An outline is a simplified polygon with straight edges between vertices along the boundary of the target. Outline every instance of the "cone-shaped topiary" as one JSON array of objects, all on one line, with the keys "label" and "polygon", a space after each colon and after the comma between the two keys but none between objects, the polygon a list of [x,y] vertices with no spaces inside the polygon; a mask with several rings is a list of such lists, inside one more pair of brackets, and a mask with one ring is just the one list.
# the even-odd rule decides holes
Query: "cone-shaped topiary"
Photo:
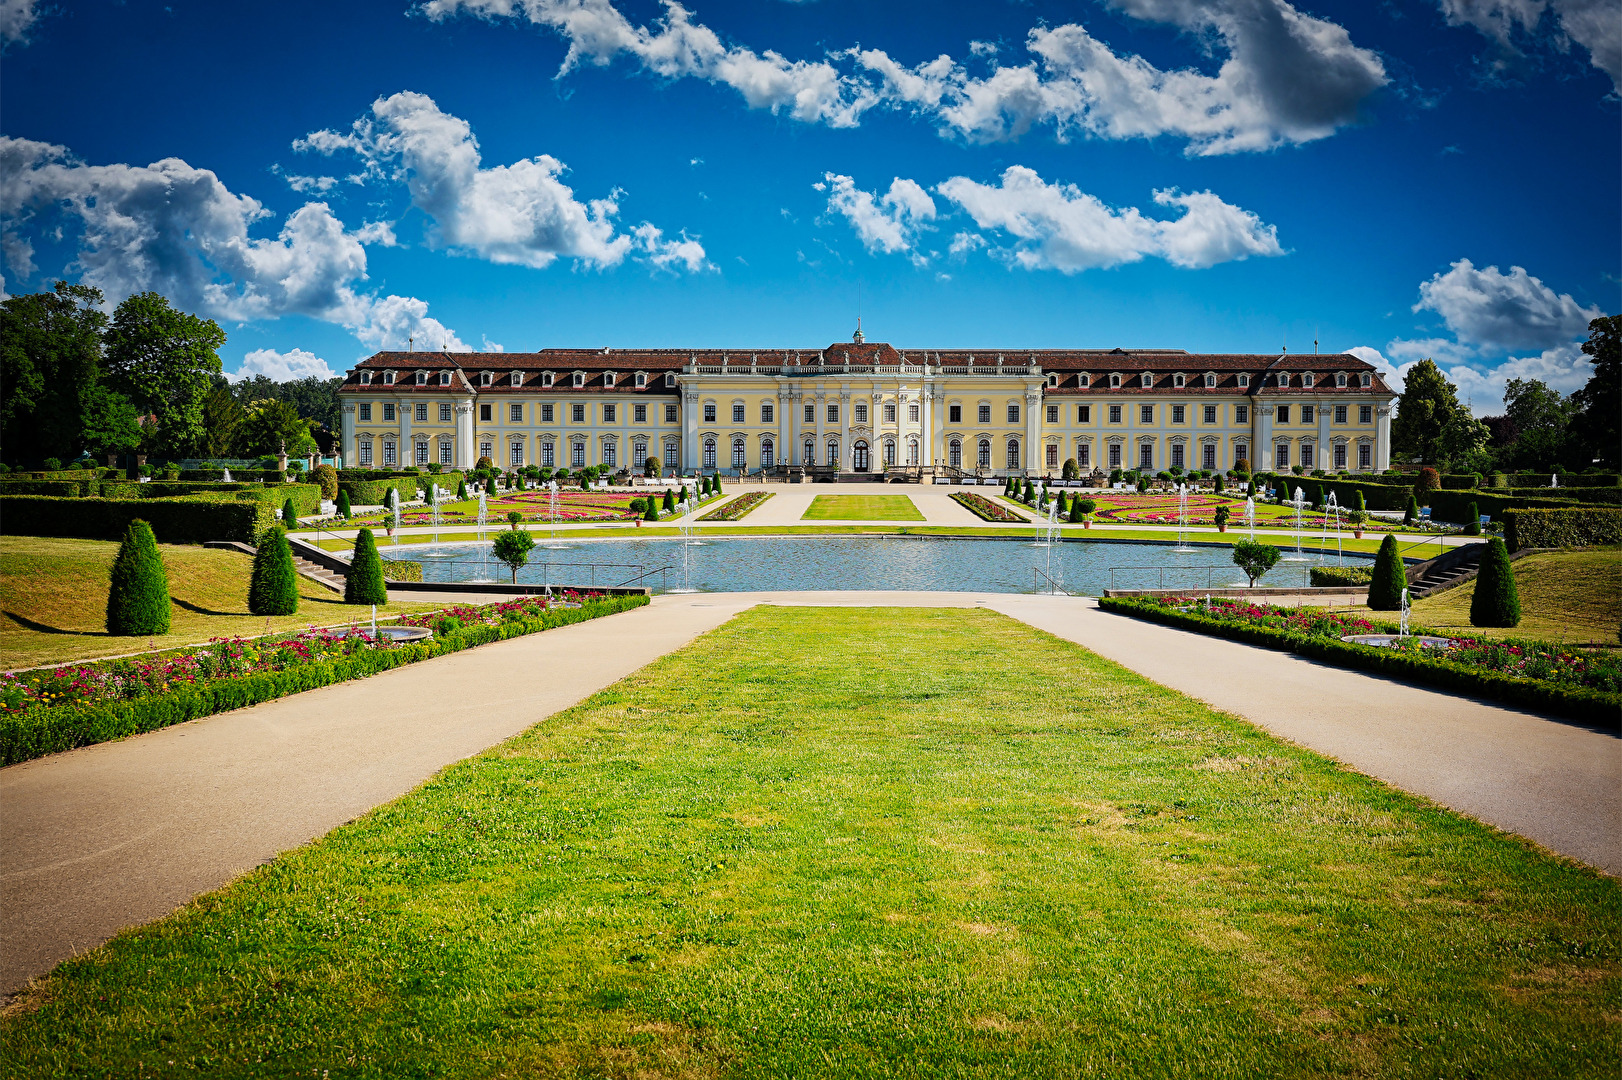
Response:
[{"label": "cone-shaped topiary", "polygon": [[1473,626],[1506,628],[1518,625],[1521,615],[1517,586],[1506,545],[1501,539],[1494,537],[1488,540],[1486,552],[1482,555],[1469,617]]},{"label": "cone-shaped topiary", "polygon": [[1367,513],[1367,506],[1364,492],[1360,489],[1356,491],[1356,509],[1360,512]]},{"label": "cone-shaped topiary", "polygon": [[583,470],[579,476],[579,485],[582,490],[589,490],[591,485],[590,474]]},{"label": "cone-shaped topiary", "polygon": [[282,516],[283,526],[288,529],[296,528],[298,524],[298,514],[290,497],[284,503],[282,510]]},{"label": "cone-shaped topiary", "polygon": [[1468,535],[1480,535],[1481,531],[1479,508],[1477,502],[1470,502],[1468,506],[1469,521],[1466,525],[1464,532]]},{"label": "cone-shaped topiary", "polygon": [[336,505],[336,511],[339,516],[346,519],[350,517],[352,513],[351,504],[346,490],[340,489],[337,496]]},{"label": "cone-shaped topiary", "polygon": [[485,489],[487,496],[495,496],[498,494],[495,476],[491,476],[486,478]]},{"label": "cone-shaped topiary", "polygon": [[1224,491],[1224,481],[1223,477],[1220,473],[1215,476],[1214,487],[1214,492],[1219,494]]},{"label": "cone-shaped topiary", "polygon": [[248,607],[252,614],[265,616],[294,614],[298,611],[299,598],[296,573],[291,549],[283,529],[273,526],[265,531],[254,558],[248,594]]},{"label": "cone-shaped topiary", "polygon": [[1404,515],[1403,524],[1407,526],[1412,526],[1416,524],[1419,519],[1419,507],[1416,499],[1411,493],[1408,498],[1407,506]]},{"label": "cone-shaped topiary", "polygon": [[674,489],[667,489],[664,496],[663,505],[663,509],[667,512],[674,512],[677,502]]},{"label": "cone-shaped topiary", "polygon": [[108,634],[119,636],[159,635],[170,630],[171,607],[166,571],[151,528],[144,520],[135,519],[130,522],[112,567],[105,623]]},{"label": "cone-shaped topiary", "polygon": [[1024,483],[1023,497],[1024,501],[1029,504],[1033,502],[1036,494],[1034,485],[1028,477]]},{"label": "cone-shaped topiary", "polygon": [[465,480],[458,481],[458,487],[456,497],[459,501],[468,499],[468,492]]},{"label": "cone-shaped topiary", "polygon": [[1371,578],[1368,605],[1372,610],[1391,611],[1401,609],[1401,594],[1406,585],[1406,577],[1396,538],[1393,534],[1387,534],[1382,541]]},{"label": "cone-shaped topiary", "polygon": [[659,520],[660,513],[658,500],[652,498],[648,499],[646,509],[644,513],[644,520],[655,522]]},{"label": "cone-shaped topiary", "polygon": [[387,604],[387,591],[383,574],[382,560],[378,554],[371,529],[361,528],[357,536],[345,588],[345,602],[353,604]]}]

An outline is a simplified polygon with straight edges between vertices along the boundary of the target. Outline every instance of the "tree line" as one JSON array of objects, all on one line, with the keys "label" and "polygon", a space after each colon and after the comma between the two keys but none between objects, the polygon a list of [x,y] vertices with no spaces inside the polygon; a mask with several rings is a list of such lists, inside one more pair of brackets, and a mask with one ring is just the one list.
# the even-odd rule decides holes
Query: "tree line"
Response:
[{"label": "tree line", "polygon": [[1432,360],[1425,359],[1409,370],[1391,427],[1394,457],[1456,473],[1581,471],[1597,466],[1610,472],[1622,467],[1622,432],[1622,315],[1591,320],[1588,339],[1581,347],[1595,367],[1586,386],[1566,396],[1537,379],[1511,379],[1505,384],[1505,414],[1477,420],[1458,398],[1457,390]]},{"label": "tree line", "polygon": [[52,290],[0,300],[0,461],[19,466],[115,454],[141,454],[169,460],[191,457],[249,458],[285,450],[295,457],[329,448],[340,415],[337,391],[342,380],[311,377],[279,383],[262,375],[232,383],[223,374],[219,352],[227,337],[216,322],[174,308],[165,296],[150,291],[129,296],[108,313],[100,289],[58,281]]}]

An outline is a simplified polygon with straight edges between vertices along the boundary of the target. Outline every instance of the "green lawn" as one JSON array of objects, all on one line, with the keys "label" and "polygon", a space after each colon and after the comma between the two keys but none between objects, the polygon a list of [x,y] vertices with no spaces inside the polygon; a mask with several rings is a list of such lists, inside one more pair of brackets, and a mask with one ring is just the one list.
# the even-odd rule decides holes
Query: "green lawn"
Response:
[{"label": "green lawn", "polygon": [[817,495],[802,516],[802,520],[923,521],[925,517],[906,495],[841,495]]},{"label": "green lawn", "polygon": [[[294,630],[370,617],[370,608],[343,604],[341,595],[300,576],[300,611],[292,616],[266,618],[249,614],[246,602],[252,558],[240,552],[183,545],[158,545],[169,576],[172,601],[171,634],[157,637],[112,637],[105,632],[104,623],[110,568],[119,545],[111,541],[4,536],[0,542],[0,667],[15,669],[192,644],[216,637],[259,634],[271,630]],[[444,604],[388,604],[379,614],[431,610]]]},{"label": "green lawn", "polygon": [[9,1075],[750,1077],[1355,1076],[1593,1077],[1609,1073],[1621,1049],[1622,889],[1613,881],[1291,746],[1028,626],[981,609],[757,609],[498,748],[449,767],[419,790],[57,970],[0,1017]]}]

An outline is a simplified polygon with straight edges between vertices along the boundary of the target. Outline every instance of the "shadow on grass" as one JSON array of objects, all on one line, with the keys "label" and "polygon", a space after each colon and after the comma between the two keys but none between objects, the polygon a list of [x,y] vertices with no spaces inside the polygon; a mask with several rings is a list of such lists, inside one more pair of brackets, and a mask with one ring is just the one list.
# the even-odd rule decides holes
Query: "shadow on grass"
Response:
[{"label": "shadow on grass", "polygon": [[0,612],[23,628],[40,633],[60,635],[106,637],[111,636],[104,630],[94,630],[90,631],[66,629],[52,626],[29,619],[22,615],[11,611]]},{"label": "shadow on grass", "polygon": [[210,609],[179,598],[171,596],[171,601],[178,606],[193,613],[210,616],[225,616],[230,617],[250,615],[246,610],[238,611],[225,611]]}]

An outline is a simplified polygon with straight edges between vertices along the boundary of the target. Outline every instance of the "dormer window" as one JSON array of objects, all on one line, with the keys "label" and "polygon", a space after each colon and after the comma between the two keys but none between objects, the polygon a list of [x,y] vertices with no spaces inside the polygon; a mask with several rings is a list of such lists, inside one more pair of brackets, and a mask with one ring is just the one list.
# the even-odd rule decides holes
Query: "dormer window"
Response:
[{"label": "dormer window", "polygon": [[1241,373],[1237,377],[1237,386],[1241,388],[1248,388],[1250,381],[1248,374]]},{"label": "dormer window", "polygon": [[606,372],[604,375],[604,387],[611,387],[615,385],[617,381],[617,373],[613,372]]},{"label": "dormer window", "polygon": [[665,376],[665,386],[668,388],[673,388],[677,385],[675,372],[667,372]]},{"label": "dormer window", "polygon": [[1109,384],[1111,388],[1119,388],[1121,385],[1121,376],[1118,374],[1112,374],[1110,377],[1110,382]]},{"label": "dormer window", "polygon": [[389,371],[384,373],[383,381],[385,385],[394,385],[396,376],[395,372]]},{"label": "dormer window", "polygon": [[1301,376],[1301,386],[1308,388],[1313,387],[1315,378],[1313,374],[1309,373],[1306,373]]},{"label": "dormer window", "polygon": [[416,373],[415,383],[419,386],[423,386],[427,385],[427,372],[420,371]]},{"label": "dormer window", "polygon": [[1217,376],[1213,373],[1207,373],[1204,377],[1204,383],[1207,388],[1215,388],[1217,384]]},{"label": "dormer window", "polygon": [[1173,375],[1172,382],[1174,388],[1183,388],[1185,385],[1185,376],[1179,373]]},{"label": "dormer window", "polygon": [[443,386],[447,386],[451,385],[452,377],[450,372],[441,372],[439,376],[439,385]]},{"label": "dormer window", "polygon": [[1361,384],[1362,388],[1370,388],[1372,385],[1372,376],[1366,372],[1361,375]]},{"label": "dormer window", "polygon": [[1049,373],[1047,384],[1050,387],[1057,387],[1059,384],[1059,375]]},{"label": "dormer window", "polygon": [[541,385],[544,387],[552,387],[554,384],[554,374],[549,371],[541,373]]},{"label": "dormer window", "polygon": [[647,376],[645,372],[638,372],[635,376],[635,387],[639,389],[645,388],[647,384]]},{"label": "dormer window", "polygon": [[360,381],[361,385],[370,385],[372,378],[372,373],[368,371],[364,371],[360,373]]},{"label": "dormer window", "polygon": [[1277,387],[1288,387],[1289,383],[1289,375],[1281,372],[1276,374],[1275,379]]},{"label": "dormer window", "polygon": [[1151,388],[1153,384],[1153,378],[1151,374],[1147,372],[1142,373],[1140,381],[1143,388]]},{"label": "dormer window", "polygon": [[1090,375],[1084,372],[1078,375],[1078,386],[1085,388],[1090,385]]},{"label": "dormer window", "polygon": [[515,371],[510,374],[510,385],[514,387],[522,386],[523,380],[522,372]]},{"label": "dormer window", "polygon": [[491,372],[486,371],[480,374],[480,386],[492,386],[493,377]]},{"label": "dormer window", "polygon": [[1347,376],[1344,372],[1336,374],[1336,386],[1339,388],[1343,388],[1347,386]]},{"label": "dormer window", "polygon": [[574,388],[582,388],[585,384],[585,373],[580,371],[573,372],[573,380],[572,384]]}]

